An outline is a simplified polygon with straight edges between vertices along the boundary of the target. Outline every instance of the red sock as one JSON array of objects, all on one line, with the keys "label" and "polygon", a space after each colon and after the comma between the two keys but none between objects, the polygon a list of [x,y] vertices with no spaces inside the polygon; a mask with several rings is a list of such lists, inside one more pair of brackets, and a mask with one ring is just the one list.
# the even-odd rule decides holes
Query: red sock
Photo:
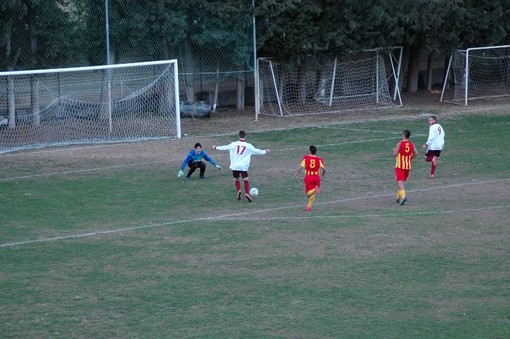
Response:
[{"label": "red sock", "polygon": [[433,163],[431,167],[430,175],[433,176],[434,176],[436,168],[436,164]]},{"label": "red sock", "polygon": [[249,181],[244,181],[244,187],[245,193],[249,193],[250,190],[250,186]]},{"label": "red sock", "polygon": [[241,186],[239,181],[237,179],[235,182],[236,191],[240,191],[241,190]]}]

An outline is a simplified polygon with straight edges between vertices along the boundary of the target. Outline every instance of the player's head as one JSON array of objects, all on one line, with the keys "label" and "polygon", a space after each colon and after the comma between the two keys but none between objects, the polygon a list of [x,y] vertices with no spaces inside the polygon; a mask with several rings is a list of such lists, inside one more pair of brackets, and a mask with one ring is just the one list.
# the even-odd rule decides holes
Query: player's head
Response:
[{"label": "player's head", "polygon": [[239,138],[241,139],[245,139],[246,137],[246,132],[242,130],[240,131],[239,132]]},{"label": "player's head", "polygon": [[409,138],[411,134],[411,132],[410,131],[406,129],[406,130],[403,131],[402,135],[404,138],[409,139]]},{"label": "player's head", "polygon": [[317,151],[317,150],[316,146],[312,145],[310,145],[309,150],[311,154],[315,155]]},{"label": "player's head", "polygon": [[195,152],[197,155],[200,154],[200,153],[202,149],[202,145],[200,143],[196,143],[194,146]]},{"label": "player's head", "polygon": [[431,126],[432,125],[436,123],[437,123],[437,119],[436,116],[432,115],[430,117],[429,115],[428,122]]}]

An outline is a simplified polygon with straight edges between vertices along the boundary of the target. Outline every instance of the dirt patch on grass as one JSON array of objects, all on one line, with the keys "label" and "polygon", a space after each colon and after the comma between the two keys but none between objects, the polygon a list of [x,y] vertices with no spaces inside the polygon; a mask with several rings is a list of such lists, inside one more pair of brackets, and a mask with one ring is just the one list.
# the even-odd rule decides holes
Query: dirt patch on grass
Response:
[{"label": "dirt patch on grass", "polygon": [[[150,166],[174,166],[184,159],[185,154],[192,148],[195,142],[201,142],[207,151],[211,152],[210,147],[215,144],[220,136],[227,136],[235,139],[238,131],[242,129],[248,131],[248,136],[253,132],[348,123],[359,121],[371,121],[408,118],[423,118],[428,113],[443,116],[473,112],[491,108],[491,114],[508,114],[509,100],[474,101],[469,107],[439,103],[439,94],[425,91],[415,93],[407,93],[403,95],[404,106],[391,109],[368,110],[301,116],[289,116],[285,117],[263,116],[256,117],[253,106],[243,111],[232,109],[222,109],[212,114],[210,118],[183,118],[181,122],[182,138],[177,140],[167,140],[63,147],[4,154],[1,158],[5,168],[14,169],[16,173],[31,172],[19,159],[31,160],[31,166],[36,166],[37,173],[43,171],[47,173],[65,168],[74,169],[87,169],[93,166],[131,166],[135,165]],[[12,176],[12,170],[4,171],[3,177]]]}]

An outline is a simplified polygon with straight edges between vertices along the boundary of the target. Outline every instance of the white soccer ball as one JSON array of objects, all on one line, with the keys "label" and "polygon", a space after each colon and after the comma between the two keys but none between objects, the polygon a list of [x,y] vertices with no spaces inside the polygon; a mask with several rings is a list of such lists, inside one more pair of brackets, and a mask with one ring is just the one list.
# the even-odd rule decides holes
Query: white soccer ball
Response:
[{"label": "white soccer ball", "polygon": [[254,187],[250,189],[250,195],[253,196],[257,196],[259,193],[258,189]]}]

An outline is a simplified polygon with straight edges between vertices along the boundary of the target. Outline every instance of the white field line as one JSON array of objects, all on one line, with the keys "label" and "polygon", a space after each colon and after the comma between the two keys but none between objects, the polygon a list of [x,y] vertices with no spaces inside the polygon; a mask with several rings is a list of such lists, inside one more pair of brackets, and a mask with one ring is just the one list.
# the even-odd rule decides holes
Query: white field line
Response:
[{"label": "white field line", "polygon": [[86,169],[79,169],[66,171],[52,172],[44,173],[13,177],[4,178],[0,178],[0,182],[5,181],[19,180],[26,179],[30,179],[40,177],[45,177],[57,175],[66,175],[80,173],[97,171],[104,170],[108,170],[121,168],[139,166],[144,165],[148,165],[156,163],[160,163],[160,161],[156,162],[151,162],[135,163],[129,164],[117,165],[102,167],[98,167]]},{"label": "white field line", "polygon": [[[490,111],[508,111],[508,105],[500,105],[500,106],[473,108],[462,109],[449,112],[439,113],[423,112],[417,115],[415,114],[411,114],[396,116],[387,116],[372,118],[355,120],[343,121],[342,120],[319,123],[312,123],[307,125],[297,126],[290,128],[286,127],[278,128],[273,128],[259,129],[253,132],[255,133],[277,131],[287,131],[291,129],[300,129],[308,127],[323,127],[343,125],[347,125],[372,122],[393,121],[395,120],[402,121],[406,119],[413,120],[421,119],[421,120],[430,115],[436,115],[439,119],[448,116],[455,116],[483,112],[487,112],[490,108]],[[202,135],[197,135],[194,137],[212,137],[237,135],[238,131],[233,131],[233,132],[211,135],[206,134]],[[286,116],[281,119],[292,119],[294,116]],[[417,134],[412,134],[416,136]]]},{"label": "white field line", "polygon": [[[20,176],[10,177],[4,178],[0,178],[0,182],[3,182],[16,180],[31,179],[39,177],[43,177],[65,175],[88,172],[107,170],[139,166],[143,166],[155,164],[162,164],[172,162],[179,162],[183,160],[180,158],[175,158],[171,159],[167,159],[159,161],[146,162],[117,165],[74,170],[51,172]],[[361,140],[353,141],[349,141],[338,143],[325,144],[317,145],[318,147],[337,146],[359,143],[365,143],[385,141],[392,140],[396,140],[396,137],[389,138],[384,138]],[[272,150],[272,152],[286,152],[296,150],[301,150],[302,146],[282,149]]]},{"label": "white field line", "polygon": [[[365,143],[382,141],[395,140],[399,139],[400,137],[400,133],[398,137],[386,138],[373,139],[365,140],[348,141],[339,143],[323,144],[319,144],[315,146],[319,147],[338,146],[342,145],[355,144]],[[302,149],[302,147],[298,147],[300,148],[279,149],[274,151],[286,151],[291,150]],[[417,135],[420,136],[426,136],[424,135]]]},{"label": "white field line", "polygon": [[[109,230],[100,230],[91,232],[54,237],[22,241],[0,244],[0,248],[18,246],[39,243],[51,242],[60,240],[80,238],[127,232],[144,229],[158,228],[173,225],[207,221],[234,220],[242,218],[244,221],[248,215],[272,212],[287,209],[293,209],[302,207],[302,204],[296,205],[290,205],[244,212],[197,218],[164,222]],[[476,208],[438,211],[420,211],[403,214],[407,215],[446,214],[476,212],[490,210],[510,208],[510,205],[500,205],[498,206],[493,206]],[[495,180],[463,183],[434,187],[412,190],[408,192],[420,192],[438,189],[449,189],[457,187],[463,187],[475,185],[483,185],[499,183],[509,183],[510,179]],[[401,216],[403,213],[371,214],[362,214],[356,215],[318,216],[314,215],[313,218],[362,218],[385,217]],[[316,205],[337,204],[350,201],[371,199],[389,196],[393,196],[393,193],[380,194],[343,199],[316,203]],[[280,217],[277,216],[268,218],[253,218],[263,220],[272,220],[291,219],[291,220],[312,218],[311,216],[297,217]]]},{"label": "white field line", "polygon": [[[340,127],[340,128],[336,127],[333,125],[319,125],[321,126],[316,126],[314,127],[321,128],[325,128],[334,127],[339,130],[350,131],[366,133],[381,133],[394,135],[396,137],[400,137],[402,132],[397,129],[396,131],[394,130],[390,131],[386,130],[375,130],[371,129],[355,128]],[[418,133],[412,133],[412,136],[428,136],[428,134]]]},{"label": "white field line", "polygon": [[[290,128],[286,127],[280,128],[274,128],[258,129],[252,133],[258,133],[276,131],[287,131],[293,129],[299,129],[309,127],[325,127],[343,125],[347,125],[363,123],[388,121],[410,119],[412,120],[421,119],[433,113],[423,112],[421,114],[405,115],[398,116],[382,117],[344,121],[333,121],[325,123],[313,124],[298,126]],[[452,116],[488,111],[489,110],[486,106],[481,108],[473,108],[461,109],[456,111],[441,113],[439,117]],[[2,154],[2,156],[9,157],[7,156],[15,157],[22,156],[26,154],[63,151],[69,150],[68,146],[63,148],[55,148],[39,150],[26,151],[18,153],[10,153]],[[110,143],[112,144],[91,145],[76,147],[72,147],[73,150],[108,147],[125,145],[127,143]],[[195,135],[194,138],[213,138],[217,137],[237,135],[238,131],[224,133],[214,134]],[[508,110],[508,106],[505,105],[501,106],[496,106],[489,108],[492,111]],[[381,131],[375,131],[360,129],[358,131],[367,132],[374,132],[393,133],[395,132]],[[413,136],[423,136],[427,134],[413,134]],[[359,129],[344,128],[347,130],[351,130],[355,131]],[[142,141],[145,142],[160,142],[160,140],[155,141]],[[285,117],[282,119],[292,119],[292,117]]]},{"label": "white field line", "polygon": [[388,217],[401,217],[410,216],[433,215],[455,214],[460,213],[466,213],[502,209],[510,209],[510,205],[502,205],[496,206],[475,208],[435,211],[420,211],[405,213],[407,212],[399,213],[390,213],[372,214],[368,213],[364,214],[354,214],[332,215],[313,215],[294,217],[277,217],[279,216],[271,217],[225,217],[221,220],[241,220],[245,221],[249,220],[258,221],[256,220],[264,221],[287,220],[330,219],[352,219]]},{"label": "white field line", "polygon": [[[25,155],[35,154],[53,153],[62,152],[72,150],[88,150],[96,148],[102,148],[116,146],[121,146],[127,143],[109,143],[111,144],[90,145],[78,146],[60,147],[40,149],[28,150],[16,153],[8,153],[2,154],[2,157],[21,157]],[[146,141],[149,142],[151,141]]]}]

